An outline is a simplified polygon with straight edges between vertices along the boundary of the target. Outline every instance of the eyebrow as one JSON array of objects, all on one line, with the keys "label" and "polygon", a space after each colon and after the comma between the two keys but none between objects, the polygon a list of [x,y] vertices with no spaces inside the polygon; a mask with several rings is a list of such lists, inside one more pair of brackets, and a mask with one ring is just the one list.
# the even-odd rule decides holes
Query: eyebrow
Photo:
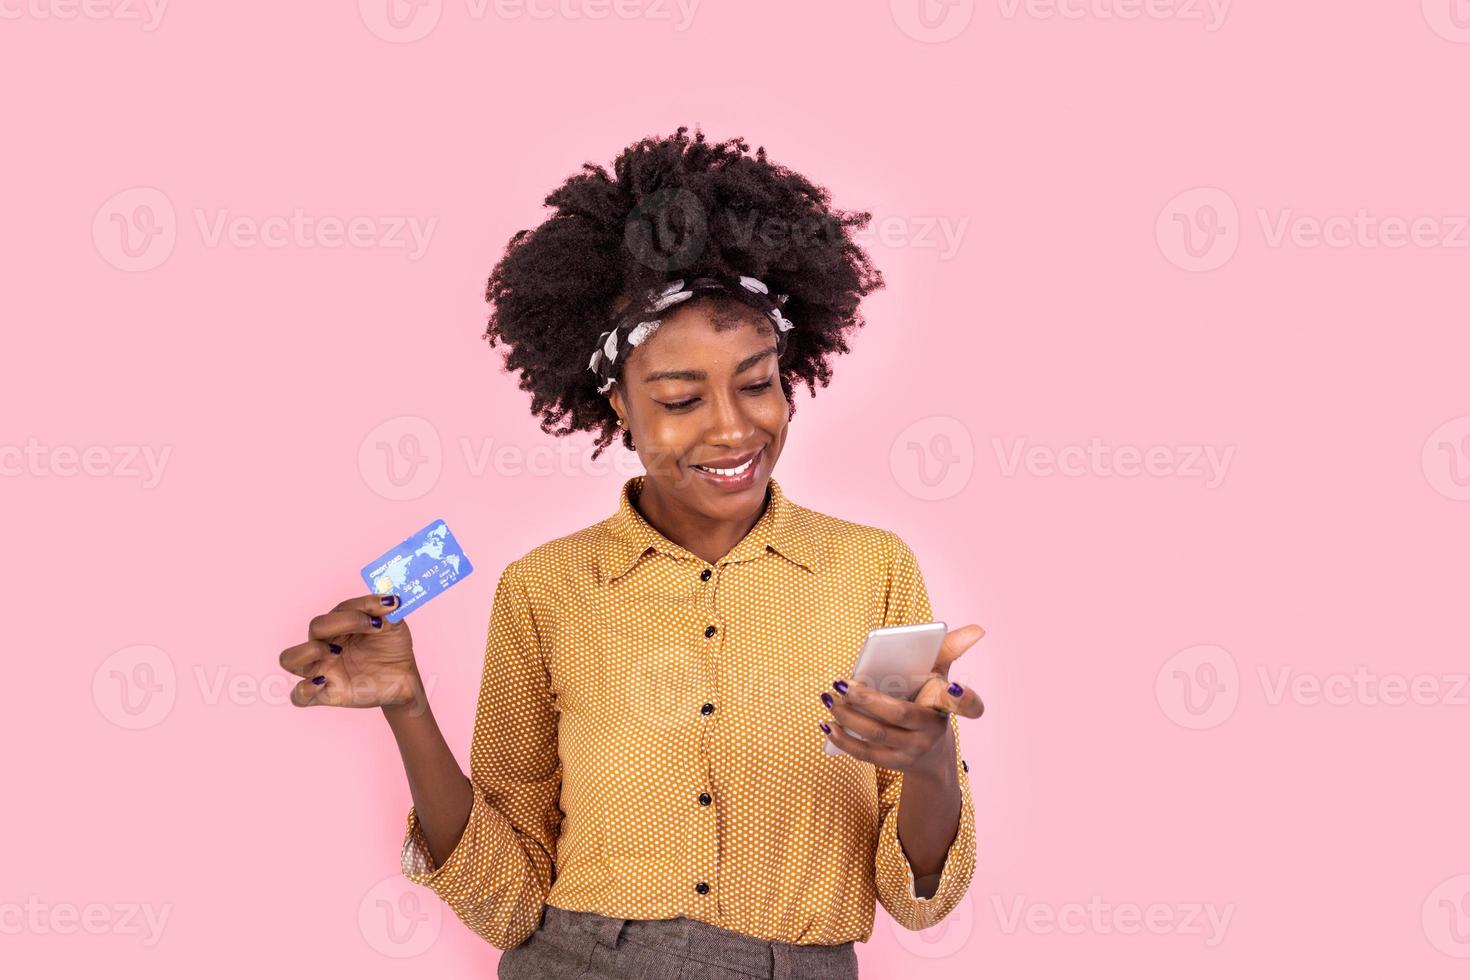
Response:
[{"label": "eyebrow", "polygon": [[[660,380],[677,380],[700,381],[708,380],[707,372],[700,370],[683,369],[679,370],[660,371],[648,374],[642,380],[645,384]],[[754,366],[767,357],[778,352],[774,346],[750,356],[741,361],[735,368],[735,373],[739,374]]]}]

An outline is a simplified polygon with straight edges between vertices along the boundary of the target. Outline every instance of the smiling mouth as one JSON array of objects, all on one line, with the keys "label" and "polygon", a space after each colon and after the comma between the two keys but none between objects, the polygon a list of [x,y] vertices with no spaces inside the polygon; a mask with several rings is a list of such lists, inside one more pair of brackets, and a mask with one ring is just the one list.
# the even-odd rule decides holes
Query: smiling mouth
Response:
[{"label": "smiling mouth", "polygon": [[764,449],[758,451],[738,466],[723,468],[705,466],[694,464],[693,468],[718,476],[727,477],[737,477],[744,474],[750,470],[760,458]]}]

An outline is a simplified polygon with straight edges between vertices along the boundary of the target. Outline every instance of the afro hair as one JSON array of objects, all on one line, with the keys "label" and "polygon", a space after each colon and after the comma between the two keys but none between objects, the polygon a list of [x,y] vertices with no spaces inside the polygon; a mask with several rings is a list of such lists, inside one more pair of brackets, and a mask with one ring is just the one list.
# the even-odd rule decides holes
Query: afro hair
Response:
[{"label": "afro hair", "polygon": [[[848,351],[847,334],[864,324],[859,308],[862,297],[883,286],[882,276],[851,235],[870,221],[870,213],[834,210],[827,189],[768,159],[763,145],[752,158],[743,138],[708,144],[702,131],[680,127],[672,137],[641,139],[615,158],[612,174],[590,162],[546,197],[544,204],[554,210],[537,228],[517,231],[489,278],[485,295],[492,309],[484,336],[492,348],[505,344],[505,370],[517,372],[544,431],[559,437],[582,431],[597,432],[593,459],[617,437],[617,417],[587,363],[599,337],[632,296],[673,279],[704,274],[747,275],[763,280],[773,293],[790,295],[782,310],[797,325],[787,336],[779,368],[783,392],[794,416],[794,385],[804,382],[812,396],[831,381],[830,357]],[[717,321],[727,327],[740,316],[727,310]]]}]

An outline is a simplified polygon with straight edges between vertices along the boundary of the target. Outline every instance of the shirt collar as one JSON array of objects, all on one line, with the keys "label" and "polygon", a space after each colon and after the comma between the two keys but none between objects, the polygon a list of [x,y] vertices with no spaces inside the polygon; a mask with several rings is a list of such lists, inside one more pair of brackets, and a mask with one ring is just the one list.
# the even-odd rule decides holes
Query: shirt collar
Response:
[{"label": "shirt collar", "polygon": [[[769,500],[764,512],[752,529],[716,564],[757,559],[769,549],[813,572],[817,569],[818,554],[810,513],[787,498],[774,478],[768,482]],[[633,506],[633,501],[642,488],[645,477],[641,474],[626,481],[621,489],[617,513],[602,523],[607,532],[596,553],[600,580],[605,583],[623,575],[652,549],[674,558],[706,564],[704,559],[672,542],[651,526]]]}]

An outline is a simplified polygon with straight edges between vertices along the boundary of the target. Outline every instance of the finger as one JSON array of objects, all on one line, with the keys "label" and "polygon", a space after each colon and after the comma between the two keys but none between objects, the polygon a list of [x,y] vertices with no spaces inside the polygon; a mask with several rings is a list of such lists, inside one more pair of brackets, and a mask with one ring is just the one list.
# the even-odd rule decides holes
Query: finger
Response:
[{"label": "finger", "polygon": [[390,610],[397,607],[398,597],[394,595],[369,594],[352,598],[345,600],[334,607],[333,612],[350,611],[362,612],[371,615],[381,615],[384,610]]},{"label": "finger", "polygon": [[387,623],[382,614],[386,611],[380,607],[374,612],[370,606],[363,609],[340,609],[314,617],[309,624],[308,639],[315,640],[323,640],[353,634],[373,633],[398,625]]},{"label": "finger", "polygon": [[840,724],[824,723],[827,736],[837,747],[856,759],[876,765],[892,768],[902,760],[902,753],[873,744],[868,741],[855,738],[845,732]]},{"label": "finger", "polygon": [[291,692],[291,701],[294,706],[303,707],[330,703],[327,699],[328,692],[326,679],[325,675],[319,674],[310,679],[304,680],[295,685]]},{"label": "finger", "polygon": [[961,655],[986,635],[985,629],[977,624],[969,624],[947,633],[936,660],[934,669],[936,673],[946,675],[951,664]]},{"label": "finger", "polygon": [[921,688],[913,703],[929,709],[934,709],[957,714],[973,719],[981,717],[984,711],[984,705],[977,691],[963,686],[944,677],[931,677]]},{"label": "finger", "polygon": [[836,689],[835,701],[862,715],[867,716],[885,724],[902,729],[919,731],[932,721],[933,711],[917,708],[913,702],[895,698],[859,681],[853,680],[845,683],[847,690]]},{"label": "finger", "polygon": [[845,703],[839,698],[833,698],[827,706],[835,721],[868,741],[880,743],[887,741],[888,737],[882,722],[872,716],[861,713]]},{"label": "finger", "polygon": [[338,656],[342,653],[342,646],[329,640],[310,640],[304,643],[288,648],[281,653],[279,659],[280,666],[290,673],[303,677],[310,677],[321,672],[316,668],[328,658]]}]

